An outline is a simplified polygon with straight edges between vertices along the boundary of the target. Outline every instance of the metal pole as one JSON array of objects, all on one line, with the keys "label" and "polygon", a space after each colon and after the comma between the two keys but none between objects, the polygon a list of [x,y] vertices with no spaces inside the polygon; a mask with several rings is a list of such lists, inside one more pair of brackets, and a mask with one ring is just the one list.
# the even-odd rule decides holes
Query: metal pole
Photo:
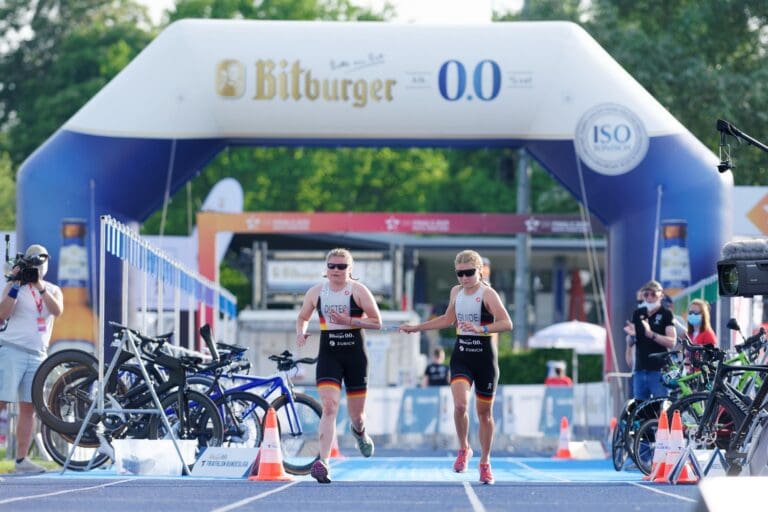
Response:
[{"label": "metal pole", "polygon": [[[530,274],[529,266],[530,246],[530,236],[524,233],[516,234],[516,261],[514,285],[514,302],[515,306],[513,335],[515,347],[520,349],[525,345],[528,335],[528,305]],[[517,178],[517,214],[524,214],[529,213],[529,205],[530,187],[529,183],[530,167],[527,153],[524,148],[518,151],[519,156]]]}]

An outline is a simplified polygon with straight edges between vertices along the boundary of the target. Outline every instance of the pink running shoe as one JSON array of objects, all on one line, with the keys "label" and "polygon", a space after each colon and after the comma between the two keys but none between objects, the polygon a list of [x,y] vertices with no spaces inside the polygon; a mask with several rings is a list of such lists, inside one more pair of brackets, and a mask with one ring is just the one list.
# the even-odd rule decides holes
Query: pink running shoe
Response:
[{"label": "pink running shoe", "polygon": [[479,480],[481,484],[492,485],[495,481],[491,470],[491,466],[488,462],[488,464],[479,463],[479,470],[480,476]]},{"label": "pink running shoe", "polygon": [[328,466],[320,458],[312,464],[310,474],[310,475],[320,483],[326,484],[331,483],[330,474]]},{"label": "pink running shoe", "polygon": [[471,447],[466,449],[459,449],[456,459],[454,463],[453,468],[455,472],[460,473],[466,471],[468,464],[468,460],[472,457],[473,453]]}]

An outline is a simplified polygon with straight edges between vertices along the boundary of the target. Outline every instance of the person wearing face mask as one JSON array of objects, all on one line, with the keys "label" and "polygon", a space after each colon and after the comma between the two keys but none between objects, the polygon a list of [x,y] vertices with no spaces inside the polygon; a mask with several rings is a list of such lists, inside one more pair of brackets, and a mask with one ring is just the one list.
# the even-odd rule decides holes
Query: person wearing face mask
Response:
[{"label": "person wearing face mask", "polygon": [[625,333],[630,337],[634,337],[635,363],[632,379],[633,398],[643,400],[653,397],[666,396],[668,391],[661,381],[661,370],[664,362],[650,357],[652,354],[664,352],[674,347],[676,343],[676,334],[673,314],[669,309],[662,307],[663,288],[657,281],[651,280],[642,287],[644,303],[634,311],[632,321],[628,321],[624,328]]},{"label": "person wearing face mask", "polygon": [[15,472],[28,474],[45,472],[44,468],[27,459],[34,429],[34,409],[31,396],[33,377],[39,365],[45,358],[55,318],[63,313],[63,296],[60,288],[44,279],[48,268],[49,253],[43,246],[36,244],[29,246],[24,256],[24,261],[37,263],[33,268],[37,269],[36,281],[22,284],[22,269],[17,265],[11,270],[0,301],[0,319],[2,323],[0,330],[0,403],[19,402],[19,411],[16,432],[16,451]]},{"label": "person wearing face mask", "polygon": [[699,345],[706,345],[717,346],[717,341],[716,335],[711,326],[710,319],[709,305],[706,301],[699,299],[695,299],[689,304],[687,318],[687,332],[692,344]]}]

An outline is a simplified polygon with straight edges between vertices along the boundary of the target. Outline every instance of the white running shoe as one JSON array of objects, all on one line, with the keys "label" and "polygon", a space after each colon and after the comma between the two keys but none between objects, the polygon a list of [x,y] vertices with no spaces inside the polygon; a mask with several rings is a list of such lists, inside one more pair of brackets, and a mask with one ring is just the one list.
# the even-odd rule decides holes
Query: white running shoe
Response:
[{"label": "white running shoe", "polygon": [[20,462],[15,462],[15,472],[19,474],[37,474],[46,472],[45,468],[33,462],[27,458],[23,458]]}]

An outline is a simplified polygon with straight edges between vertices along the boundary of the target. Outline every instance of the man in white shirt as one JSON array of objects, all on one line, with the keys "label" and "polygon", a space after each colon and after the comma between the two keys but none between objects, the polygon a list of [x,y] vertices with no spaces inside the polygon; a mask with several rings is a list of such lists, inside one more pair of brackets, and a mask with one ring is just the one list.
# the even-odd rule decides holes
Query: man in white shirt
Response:
[{"label": "man in white shirt", "polygon": [[55,317],[63,313],[63,295],[59,287],[43,279],[48,269],[48,251],[41,245],[33,244],[27,250],[23,258],[10,272],[0,300],[0,403],[19,402],[19,411],[16,432],[16,458],[15,469],[17,473],[40,473],[46,470],[27,459],[34,429],[34,409],[31,398],[33,377],[40,363],[45,359]]}]

